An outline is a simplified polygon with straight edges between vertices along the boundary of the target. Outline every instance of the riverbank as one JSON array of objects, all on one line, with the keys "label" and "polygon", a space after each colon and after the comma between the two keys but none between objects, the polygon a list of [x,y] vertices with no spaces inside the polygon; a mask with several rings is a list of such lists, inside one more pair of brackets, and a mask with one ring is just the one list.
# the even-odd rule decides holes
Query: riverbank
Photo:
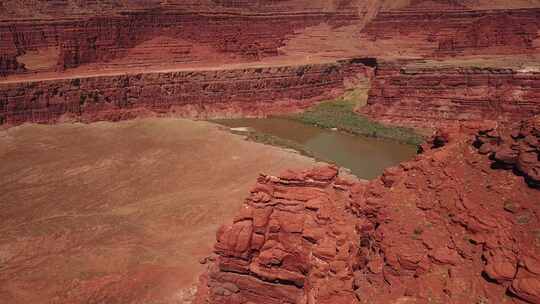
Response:
[{"label": "riverbank", "polygon": [[[333,163],[331,159],[326,159],[312,151],[305,146],[295,141],[286,139],[278,136],[259,131],[253,128],[230,128],[230,132],[234,134],[243,136],[247,141],[251,141],[263,144],[277,147],[285,149],[293,150],[301,155],[312,158],[318,161],[321,161],[327,163]],[[227,120],[214,120],[213,122],[223,125],[227,125]]]},{"label": "riverbank", "polygon": [[363,87],[355,90],[352,90],[338,98],[320,103],[299,114],[288,115],[283,117],[307,124],[314,125],[318,127],[329,129],[335,129],[356,135],[392,140],[402,143],[418,146],[424,141],[424,137],[412,128],[389,126],[379,123],[355,112],[356,109],[364,104],[367,97],[367,89]]},{"label": "riverbank", "polygon": [[286,118],[273,117],[260,119],[252,118],[222,120],[214,121],[227,127],[232,132],[242,135],[248,140],[294,150],[300,154],[312,157],[317,160],[335,164],[343,168],[349,169],[352,174],[361,179],[372,179],[382,174],[385,169],[411,159],[416,155],[417,150],[416,146],[406,144],[391,140],[384,140],[328,129]]}]

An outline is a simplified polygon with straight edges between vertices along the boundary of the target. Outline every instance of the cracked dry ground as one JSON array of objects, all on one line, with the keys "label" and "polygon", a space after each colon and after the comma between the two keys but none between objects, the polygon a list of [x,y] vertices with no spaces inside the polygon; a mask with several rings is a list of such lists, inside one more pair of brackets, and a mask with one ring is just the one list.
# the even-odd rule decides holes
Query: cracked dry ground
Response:
[{"label": "cracked dry ground", "polygon": [[308,171],[288,171],[278,177],[261,175],[241,211],[231,225],[224,226],[218,232],[214,255],[209,258],[208,272],[201,278],[197,303],[259,303],[263,304],[310,303],[540,303],[540,191],[534,187],[538,185],[540,168],[540,119],[536,118],[513,126],[470,125],[438,133],[423,148],[424,152],[414,160],[386,170],[382,178],[366,183],[342,179],[334,167],[323,167]]}]

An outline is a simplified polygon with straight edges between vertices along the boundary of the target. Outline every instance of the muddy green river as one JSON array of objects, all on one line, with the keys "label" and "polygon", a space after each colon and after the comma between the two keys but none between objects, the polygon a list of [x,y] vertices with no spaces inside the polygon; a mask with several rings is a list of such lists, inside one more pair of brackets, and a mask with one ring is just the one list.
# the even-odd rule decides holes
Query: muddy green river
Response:
[{"label": "muddy green river", "polygon": [[416,147],[391,141],[352,135],[341,132],[324,129],[291,120],[280,118],[267,118],[265,119],[241,119],[219,120],[218,123],[231,128],[244,128],[271,135],[294,142],[301,145],[315,157],[326,161],[330,161],[342,167],[350,169],[353,174],[360,178],[367,179],[372,179],[380,175],[385,168],[396,165],[401,162],[412,159],[416,153]]}]

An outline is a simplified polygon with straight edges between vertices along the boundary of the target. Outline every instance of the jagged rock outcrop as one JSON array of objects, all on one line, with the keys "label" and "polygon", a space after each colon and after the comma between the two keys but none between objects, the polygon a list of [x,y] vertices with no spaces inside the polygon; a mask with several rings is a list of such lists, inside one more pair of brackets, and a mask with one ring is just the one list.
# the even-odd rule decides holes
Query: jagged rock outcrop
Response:
[{"label": "jagged rock outcrop", "polygon": [[[404,163],[399,167],[387,170],[380,180],[369,184],[363,195],[353,200],[359,214],[367,218],[377,228],[362,236],[375,244],[360,251],[366,257],[366,266],[374,263],[383,264],[378,273],[369,268],[360,270],[359,291],[363,299],[377,303],[391,303],[399,298],[412,303],[423,303],[428,300],[443,303],[503,303],[520,299],[530,303],[540,303],[539,293],[540,273],[535,269],[540,251],[540,223],[537,217],[539,192],[530,187],[511,171],[492,169],[490,160],[473,147],[476,132],[494,128],[490,125],[480,127],[472,126],[440,132],[423,148],[424,152],[413,161]],[[515,131],[536,122],[530,120],[510,127]]]},{"label": "jagged rock outcrop", "polygon": [[[440,132],[423,148],[424,152],[414,160],[389,169],[378,179],[370,182],[346,181],[337,176],[337,168],[320,168],[305,172],[286,172],[279,177],[261,176],[239,215],[232,225],[224,226],[217,234],[216,253],[199,287],[198,303],[505,303],[509,302],[540,303],[540,230],[538,190],[530,187],[512,171],[493,169],[491,160],[473,146],[476,134],[482,139],[488,126],[469,125]],[[535,138],[539,126],[537,118],[511,128],[518,139],[528,142],[532,133]],[[529,165],[539,166],[540,160],[528,157]]]},{"label": "jagged rock outcrop", "polygon": [[268,114],[293,112],[311,105],[317,101],[339,95],[349,84],[354,84],[356,79],[369,69],[357,60],[344,60],[332,63],[285,66],[265,66],[250,68],[241,68],[179,71],[155,73],[121,74],[117,75],[45,80],[39,81],[19,81],[0,83],[0,125],[4,124],[10,126],[26,122],[43,123],[52,123],[63,120],[72,120],[88,122],[102,120],[114,121],[151,115],[165,115],[185,117],[214,117],[263,116]]},{"label": "jagged rock outcrop", "polygon": [[417,61],[402,61],[381,63],[376,71],[369,94],[367,106],[358,111],[383,122],[424,127],[435,127],[453,124],[457,121],[481,121],[486,119],[504,121],[517,121],[540,113],[540,72],[533,69],[476,67],[467,64],[463,66],[456,65],[440,66],[435,61],[428,64]]},{"label": "jagged rock outcrop", "polygon": [[540,116],[523,123],[519,129],[505,128],[489,128],[481,131],[477,137],[475,144],[479,149],[480,153],[489,155],[494,162],[492,166],[495,168],[512,169],[523,175],[527,182],[534,187],[540,187]]},{"label": "jagged rock outcrop", "polygon": [[348,190],[350,183],[337,178],[337,167],[323,167],[305,172],[286,172],[279,177],[261,175],[256,186],[232,225],[223,227],[218,231],[216,247],[217,258],[211,266],[205,283],[208,287],[201,303],[312,303],[316,300],[320,303],[352,303],[355,298],[352,288],[354,277],[353,272],[356,262],[358,233],[354,224],[357,220],[349,210],[350,200]]}]

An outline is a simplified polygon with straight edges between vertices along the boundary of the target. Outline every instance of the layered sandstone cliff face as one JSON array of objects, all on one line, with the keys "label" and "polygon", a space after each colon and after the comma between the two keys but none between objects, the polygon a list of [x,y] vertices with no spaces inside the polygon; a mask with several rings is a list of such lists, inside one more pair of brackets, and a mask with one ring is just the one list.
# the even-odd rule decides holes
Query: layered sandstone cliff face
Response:
[{"label": "layered sandstone cliff face", "polygon": [[[329,14],[308,14],[281,16],[206,15],[195,13],[184,13],[176,11],[130,13],[124,16],[102,17],[93,17],[82,19],[62,19],[55,21],[17,21],[0,23],[0,75],[6,75],[26,71],[41,71],[33,62],[48,62],[53,70],[71,68],[91,63],[104,63],[121,58],[127,58],[122,63],[124,69],[140,65],[166,64],[171,65],[180,63],[251,61],[278,55],[278,48],[282,46],[287,35],[293,34],[295,30],[325,22],[338,22],[339,18],[348,17]],[[54,57],[48,57],[39,54],[51,48],[58,48],[60,52]],[[31,62],[25,62],[25,56],[31,57]],[[164,42],[151,42],[161,38]],[[129,52],[139,46],[139,51]],[[145,44],[152,44],[145,49]],[[354,18],[353,14],[347,18]]]},{"label": "layered sandstone cliff face", "polygon": [[354,84],[357,77],[361,77],[369,69],[354,59],[324,64],[244,68],[131,74],[31,81],[17,81],[0,84],[0,125],[17,125],[25,122],[44,123],[52,123],[62,120],[72,120],[88,122],[102,120],[118,120],[151,115],[168,115],[186,117],[263,116],[272,113],[292,112],[307,107],[316,101],[340,95],[349,84]]},{"label": "layered sandstone cliff face", "polygon": [[538,46],[534,43],[539,39],[540,8],[518,9],[481,10],[472,10],[457,6],[441,10],[430,6],[422,8],[412,6],[407,9],[385,11],[379,12],[376,16],[359,35],[362,44],[367,46],[366,52],[389,57],[436,57],[440,58],[471,55],[490,55],[538,53]]},{"label": "layered sandstone cliff face", "polygon": [[423,147],[424,152],[414,160],[387,170],[381,178],[367,183],[342,179],[335,167],[319,168],[304,172],[286,172],[278,177],[261,175],[242,209],[231,225],[224,226],[217,234],[216,255],[211,258],[207,273],[200,281],[198,303],[496,303],[540,303],[540,251],[539,190],[530,187],[507,167],[495,165],[485,154],[494,153],[494,161],[516,166],[525,175],[531,186],[537,186],[540,161],[540,120],[536,118],[510,127],[483,126],[439,133]]},{"label": "layered sandstone cliff face", "polygon": [[368,106],[358,111],[375,119],[396,124],[420,127],[435,127],[465,120],[471,121],[489,119],[505,121],[517,120],[540,113],[539,71],[538,67],[540,10],[531,1],[528,9],[525,2],[503,8],[497,3],[462,1],[411,1],[407,6],[381,11],[357,36],[366,46],[364,53],[387,59],[377,68],[369,95]]},{"label": "layered sandstone cliff face", "polygon": [[[320,11],[332,12],[356,9],[364,1],[348,0],[224,0],[101,0],[97,1],[87,0],[6,0],[1,3],[3,9],[0,13],[1,18],[12,19],[54,17],[99,15],[100,14],[112,15],[135,11],[179,9],[190,12],[234,12],[251,13],[286,12],[291,13]],[[373,0],[369,2],[379,2]]]},{"label": "layered sandstone cliff face", "polygon": [[[482,1],[315,1],[295,0],[273,1],[209,1],[157,1],[151,2],[113,1],[95,2],[65,1],[7,2],[3,4],[6,12],[11,12],[0,25],[0,74],[37,73],[35,79],[50,77],[39,72],[71,70],[81,75],[96,75],[112,71],[116,73],[135,69],[164,70],[236,63],[256,62],[279,57],[284,67],[299,60],[317,62],[331,58],[350,58],[358,55],[391,58],[433,58],[449,60],[465,56],[496,56],[520,54],[538,54],[540,10],[536,1],[520,1],[501,9],[499,4]],[[535,73],[513,71],[501,76],[498,71],[464,68],[412,71],[423,76],[410,76],[408,72],[397,72],[403,62],[391,67],[381,67],[374,82],[368,109],[362,110],[374,118],[398,123],[422,126],[429,125],[433,122],[491,118],[512,119],[522,114],[537,113]],[[25,16],[24,9],[32,5],[43,8],[44,15]],[[458,85],[436,83],[442,77],[452,78]],[[55,12],[56,8],[59,12],[74,13],[68,17]],[[15,107],[28,109],[28,105],[20,104]],[[115,7],[107,14],[102,13],[109,7]],[[483,92],[488,97],[478,97]]]},{"label": "layered sandstone cliff face", "polygon": [[[204,62],[229,63],[233,61],[252,61],[278,55],[278,49],[283,46],[287,37],[304,28],[324,23],[336,25],[354,22],[358,19],[357,8],[346,1],[331,2],[294,0],[284,1],[155,1],[151,2],[123,1],[84,2],[76,1],[7,1],[0,13],[0,76],[29,71],[42,71],[42,65],[36,63],[47,61],[48,70],[72,68],[91,63],[105,63],[121,58],[126,58],[122,63],[126,69],[134,65],[179,64]],[[60,51],[54,57],[41,55],[52,47]],[[166,40],[156,43],[152,41],[156,39]],[[131,52],[136,47],[144,48]]]},{"label": "layered sandstone cliff face", "polygon": [[540,71],[535,69],[517,68],[497,68],[451,65],[453,66],[439,66],[435,63],[429,66],[416,65],[409,62],[388,62],[380,65],[375,74],[369,94],[368,105],[358,111],[381,121],[396,124],[403,124],[424,127],[434,127],[452,124],[458,121],[475,121],[487,119],[505,121],[514,121],[540,113]]}]

